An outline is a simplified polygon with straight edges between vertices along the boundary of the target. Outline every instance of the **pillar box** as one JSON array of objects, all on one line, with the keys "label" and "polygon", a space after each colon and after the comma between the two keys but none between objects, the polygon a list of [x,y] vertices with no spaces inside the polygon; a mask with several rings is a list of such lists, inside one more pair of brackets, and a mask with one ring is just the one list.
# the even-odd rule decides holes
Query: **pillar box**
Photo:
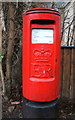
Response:
[{"label": "pillar box", "polygon": [[23,49],[22,56],[23,54],[22,64],[22,68],[23,86],[23,97],[27,100],[33,102],[41,102],[39,103],[49,102],[47,103],[54,101],[58,98],[59,98],[60,86],[60,31],[61,33],[60,24],[60,16],[59,12],[52,9],[36,8],[35,9],[29,10],[24,13],[23,18]]}]

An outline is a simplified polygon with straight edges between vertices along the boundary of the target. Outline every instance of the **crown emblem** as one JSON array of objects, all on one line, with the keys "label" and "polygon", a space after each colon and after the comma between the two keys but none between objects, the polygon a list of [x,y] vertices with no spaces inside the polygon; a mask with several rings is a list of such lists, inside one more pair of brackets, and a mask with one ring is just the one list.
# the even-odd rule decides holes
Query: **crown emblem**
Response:
[{"label": "crown emblem", "polygon": [[42,62],[46,62],[50,60],[51,52],[50,50],[39,49],[35,49],[33,53],[35,57],[35,60],[38,61]]}]

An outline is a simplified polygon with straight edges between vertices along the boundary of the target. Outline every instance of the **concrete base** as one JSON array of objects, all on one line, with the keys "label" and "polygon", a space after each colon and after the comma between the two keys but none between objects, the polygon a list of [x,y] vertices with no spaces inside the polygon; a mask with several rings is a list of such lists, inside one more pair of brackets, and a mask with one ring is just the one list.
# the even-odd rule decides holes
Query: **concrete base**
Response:
[{"label": "concrete base", "polygon": [[55,100],[51,102],[36,102],[30,101],[24,98],[23,99],[23,114],[24,118],[56,118],[53,120],[56,120],[58,117],[58,99]]}]

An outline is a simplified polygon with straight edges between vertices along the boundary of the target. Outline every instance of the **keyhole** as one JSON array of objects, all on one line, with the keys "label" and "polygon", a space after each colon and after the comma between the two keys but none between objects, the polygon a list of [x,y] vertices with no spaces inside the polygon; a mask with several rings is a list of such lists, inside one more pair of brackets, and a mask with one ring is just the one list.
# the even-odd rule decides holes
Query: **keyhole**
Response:
[{"label": "keyhole", "polygon": [[58,61],[56,58],[56,63]]}]

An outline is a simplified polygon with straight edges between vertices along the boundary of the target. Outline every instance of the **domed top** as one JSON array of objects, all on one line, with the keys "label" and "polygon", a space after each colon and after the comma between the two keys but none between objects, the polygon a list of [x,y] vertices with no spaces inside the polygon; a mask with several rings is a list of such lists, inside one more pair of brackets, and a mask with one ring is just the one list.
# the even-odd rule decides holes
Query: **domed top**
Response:
[{"label": "domed top", "polygon": [[52,13],[50,14],[54,13],[52,14],[60,15],[58,11],[54,9],[46,8],[34,8],[29,10],[28,9],[25,13],[27,16],[27,14],[40,13],[46,13],[44,12],[48,13]]}]

